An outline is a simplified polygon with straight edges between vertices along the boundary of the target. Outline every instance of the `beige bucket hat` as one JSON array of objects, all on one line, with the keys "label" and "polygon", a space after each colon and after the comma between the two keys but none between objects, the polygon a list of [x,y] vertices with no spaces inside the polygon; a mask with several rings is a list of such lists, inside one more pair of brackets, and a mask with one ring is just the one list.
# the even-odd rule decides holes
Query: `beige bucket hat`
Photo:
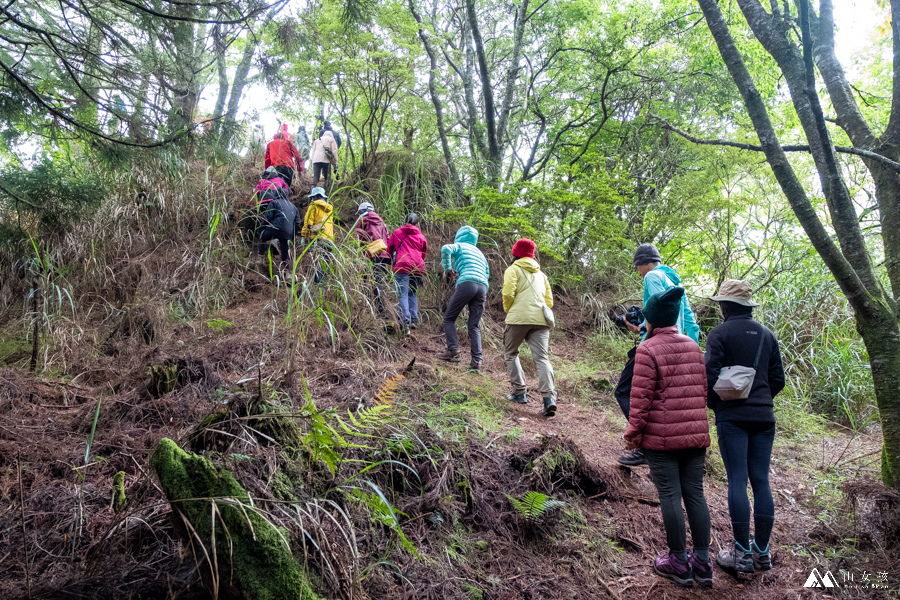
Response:
[{"label": "beige bucket hat", "polygon": [[719,294],[710,298],[712,300],[717,302],[728,301],[736,303],[744,306],[755,307],[760,305],[751,300],[752,291],[750,286],[745,280],[728,279],[723,282],[719,289]]}]

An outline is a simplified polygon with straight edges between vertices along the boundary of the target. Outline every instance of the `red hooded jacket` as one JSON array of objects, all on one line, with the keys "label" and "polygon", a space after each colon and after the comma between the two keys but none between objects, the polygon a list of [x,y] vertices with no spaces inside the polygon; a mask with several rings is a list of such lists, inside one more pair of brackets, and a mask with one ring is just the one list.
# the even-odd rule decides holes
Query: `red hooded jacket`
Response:
[{"label": "red hooded jacket", "polygon": [[[374,211],[368,211],[356,222],[355,233],[364,246],[381,238],[387,246],[388,240],[388,233],[382,218]],[[390,255],[386,250],[370,257],[373,258],[390,259]]]},{"label": "red hooded jacket", "polygon": [[393,231],[388,241],[388,254],[398,253],[392,269],[394,273],[409,274],[425,274],[425,268],[424,259],[427,252],[427,241],[417,226],[407,224]]},{"label": "red hooded jacket", "polygon": [[265,168],[272,166],[282,166],[298,170],[301,174],[304,170],[304,162],[295,147],[289,140],[281,138],[277,138],[268,144],[265,157]]},{"label": "red hooded jacket", "polygon": [[651,336],[637,347],[628,426],[624,438],[643,449],[660,450],[672,450],[710,447],[710,438],[706,409],[707,383],[704,357],[696,342],[686,336],[677,333],[677,325],[653,330]]}]

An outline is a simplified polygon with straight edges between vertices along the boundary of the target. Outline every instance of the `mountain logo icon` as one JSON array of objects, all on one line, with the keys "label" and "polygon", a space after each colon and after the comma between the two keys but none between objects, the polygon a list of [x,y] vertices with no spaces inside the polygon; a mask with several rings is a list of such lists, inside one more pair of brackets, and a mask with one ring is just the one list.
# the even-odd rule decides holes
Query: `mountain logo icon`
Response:
[{"label": "mountain logo icon", "polygon": [[838,585],[830,570],[825,572],[824,576],[821,575],[817,568],[814,568],[810,574],[803,587],[812,588],[836,588]]}]

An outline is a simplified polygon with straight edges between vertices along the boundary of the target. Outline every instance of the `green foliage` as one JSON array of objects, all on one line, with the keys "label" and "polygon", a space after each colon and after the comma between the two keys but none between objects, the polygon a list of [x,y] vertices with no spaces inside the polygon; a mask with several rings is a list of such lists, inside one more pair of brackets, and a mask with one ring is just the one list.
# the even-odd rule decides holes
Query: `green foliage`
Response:
[{"label": "green foliage", "polygon": [[[59,233],[92,214],[100,205],[106,194],[105,182],[89,171],[90,167],[84,162],[58,155],[53,157],[45,156],[29,167],[11,163],[0,172],[0,220],[10,233],[9,229],[17,224],[37,236]],[[8,243],[13,240],[5,237],[0,239],[0,243]]]},{"label": "green foliage", "polygon": [[507,494],[506,496],[518,514],[529,523],[536,524],[541,523],[548,514],[565,506],[565,502],[560,501],[538,492],[529,489],[520,500]]},{"label": "green foliage", "polygon": [[400,526],[397,514],[406,516],[393,508],[379,488],[374,484],[367,481],[366,483],[373,491],[367,492],[360,488],[356,487],[349,488],[347,494],[349,498],[358,502],[367,509],[369,515],[374,521],[390,528],[398,537],[404,550],[419,559],[418,551],[415,546],[407,539]]},{"label": "green foliage", "polygon": [[225,328],[229,327],[233,325],[232,323],[223,319],[217,318],[206,322],[208,327],[217,331],[220,333],[223,333]]}]

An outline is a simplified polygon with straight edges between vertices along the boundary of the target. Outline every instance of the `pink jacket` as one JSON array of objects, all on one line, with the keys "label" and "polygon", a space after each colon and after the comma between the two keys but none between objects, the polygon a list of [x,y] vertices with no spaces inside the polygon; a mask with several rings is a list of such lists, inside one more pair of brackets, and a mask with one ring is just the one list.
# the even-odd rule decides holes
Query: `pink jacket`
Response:
[{"label": "pink jacket", "polygon": [[[384,224],[383,219],[374,211],[370,211],[366,213],[357,221],[355,231],[358,238],[365,246],[381,238],[387,245],[387,229]],[[370,257],[373,258],[390,259],[390,255],[386,250]]]},{"label": "pink jacket", "polygon": [[393,266],[393,272],[403,274],[425,274],[424,260],[427,252],[427,241],[417,226],[406,224],[393,232],[388,240],[388,253],[392,254],[396,251],[396,260]]}]

